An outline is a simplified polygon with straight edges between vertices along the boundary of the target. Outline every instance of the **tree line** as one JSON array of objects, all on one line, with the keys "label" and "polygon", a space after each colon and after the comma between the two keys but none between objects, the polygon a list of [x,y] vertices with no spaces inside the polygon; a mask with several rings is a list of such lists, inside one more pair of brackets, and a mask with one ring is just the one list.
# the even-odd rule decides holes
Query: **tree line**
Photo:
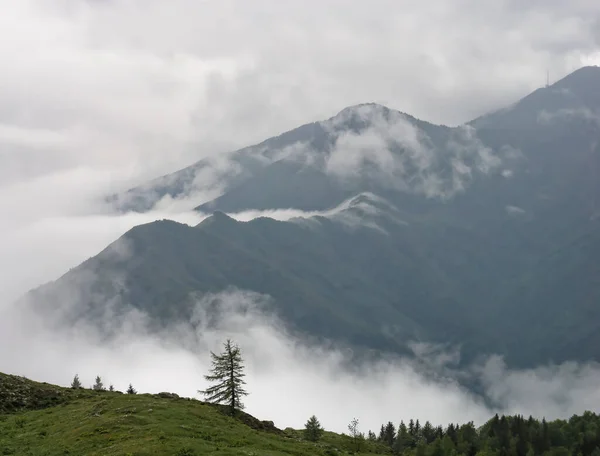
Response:
[{"label": "tree line", "polygon": [[[568,420],[541,421],[532,417],[496,415],[482,426],[476,427],[473,422],[462,424],[434,425],[428,421],[423,424],[417,419],[401,420],[397,428],[392,421],[382,424],[378,434],[369,430],[366,436],[360,431],[358,419],[354,418],[347,427],[355,452],[360,452],[366,442],[376,443],[389,454],[411,456],[600,456],[600,416],[588,411],[580,416],[574,415]],[[227,339],[220,354],[210,352],[212,366],[205,379],[213,385],[204,390],[199,390],[208,402],[225,405],[228,413],[234,415],[245,407],[241,398],[247,395],[243,360],[239,346]],[[317,417],[313,415],[305,423],[303,435],[306,440],[316,442],[320,440],[325,431]],[[92,390],[105,390],[101,379],[98,375]],[[72,383],[72,388],[82,388],[77,374]],[[131,383],[127,392],[131,394],[137,394]]]},{"label": "tree line", "polygon": [[600,456],[600,416],[587,410],[582,416],[575,415],[567,420],[541,421],[530,416],[526,419],[523,415],[507,416],[497,414],[485,424],[477,429],[472,422],[462,425],[450,424],[444,428],[440,426],[434,426],[428,421],[422,425],[416,420],[410,420],[407,426],[402,420],[397,428],[390,422],[381,426],[379,436],[369,430],[368,439],[382,443],[389,447],[393,454],[420,456],[554,456]]},{"label": "tree line", "polygon": [[[89,388],[95,391],[107,391],[114,392],[116,391],[113,385],[111,383],[108,388],[105,387],[101,377],[98,375],[95,380],[95,383]],[[72,389],[84,389],[84,387],[80,380],[79,375],[76,373],[70,385]],[[127,394],[137,394],[137,390],[133,387],[131,383],[130,383],[126,391]]]}]

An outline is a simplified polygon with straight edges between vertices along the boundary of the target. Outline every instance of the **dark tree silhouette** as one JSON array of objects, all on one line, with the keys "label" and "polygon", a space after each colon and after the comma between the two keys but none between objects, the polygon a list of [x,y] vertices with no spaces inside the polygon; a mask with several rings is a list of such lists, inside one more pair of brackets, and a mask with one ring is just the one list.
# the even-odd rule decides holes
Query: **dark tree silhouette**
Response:
[{"label": "dark tree silhouette", "polygon": [[78,374],[76,374],[71,384],[71,388],[76,389],[81,389],[82,387],[82,385],[79,379],[79,378]]},{"label": "dark tree silhouette", "polygon": [[305,439],[316,442],[320,439],[324,431],[320,423],[314,414],[308,420],[305,425],[304,433]]},{"label": "dark tree silhouette", "polygon": [[224,344],[224,350],[219,356],[211,351],[212,363],[211,374],[205,375],[205,379],[210,382],[216,382],[216,384],[199,393],[204,394],[208,402],[228,405],[230,414],[234,415],[236,410],[242,410],[244,406],[240,399],[248,394],[244,387],[246,383],[244,380],[245,374],[240,348],[229,339]]},{"label": "dark tree silhouette", "polygon": [[93,390],[98,391],[103,391],[104,389],[103,383],[100,376],[97,376],[95,382],[95,383],[93,386]]}]

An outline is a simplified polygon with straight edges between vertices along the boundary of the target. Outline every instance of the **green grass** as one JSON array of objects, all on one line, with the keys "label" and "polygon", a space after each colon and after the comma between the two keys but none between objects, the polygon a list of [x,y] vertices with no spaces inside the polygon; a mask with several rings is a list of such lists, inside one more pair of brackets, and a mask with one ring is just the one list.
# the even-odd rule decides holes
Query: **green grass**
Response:
[{"label": "green grass", "polygon": [[[319,443],[303,441],[301,432],[292,430],[280,431],[267,422],[260,421],[246,414],[233,418],[224,414],[220,408],[193,399],[181,398],[168,398],[146,394],[133,395],[85,390],[77,391],[34,382],[19,377],[0,375],[0,404],[6,405],[7,396],[12,394],[24,398],[26,390],[33,397],[58,397],[44,402],[33,401],[0,414],[0,455],[91,455],[130,455],[134,456],[157,455],[253,455],[257,456],[284,455],[335,455],[352,453],[351,437],[327,432]],[[362,454],[386,454],[386,448],[365,441]]]}]

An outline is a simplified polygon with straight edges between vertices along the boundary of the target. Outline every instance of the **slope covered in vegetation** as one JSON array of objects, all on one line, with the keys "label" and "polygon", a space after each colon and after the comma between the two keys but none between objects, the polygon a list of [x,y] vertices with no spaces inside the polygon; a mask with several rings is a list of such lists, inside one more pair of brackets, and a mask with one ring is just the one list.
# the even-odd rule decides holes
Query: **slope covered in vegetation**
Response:
[{"label": "slope covered in vegetation", "polygon": [[[329,455],[346,454],[354,449],[351,437],[326,432],[320,441],[315,443],[304,440],[301,432],[290,430],[278,430],[271,422],[258,420],[241,411],[235,419],[225,414],[223,408],[172,394],[139,394],[131,395],[105,391],[75,390],[33,382],[24,378],[0,374],[0,454],[5,455],[127,455],[176,455],[183,456],[216,454],[223,455]],[[364,442],[365,454],[380,454],[388,451],[381,443]],[[18,401],[12,403],[12,397],[20,397]]]},{"label": "slope covered in vegetation", "polygon": [[225,408],[168,393],[152,394],[124,394],[117,392],[71,389],[35,382],[19,377],[0,374],[0,455],[180,455],[285,455],[402,454],[408,456],[600,456],[600,417],[591,411],[565,420],[546,421],[518,416],[495,416],[479,428],[472,423],[442,427],[410,419],[396,427],[391,421],[382,426],[379,435],[372,432],[358,438],[327,432],[316,442],[307,441],[300,430],[279,430],[270,421],[261,421],[241,411],[235,418],[227,416]]}]

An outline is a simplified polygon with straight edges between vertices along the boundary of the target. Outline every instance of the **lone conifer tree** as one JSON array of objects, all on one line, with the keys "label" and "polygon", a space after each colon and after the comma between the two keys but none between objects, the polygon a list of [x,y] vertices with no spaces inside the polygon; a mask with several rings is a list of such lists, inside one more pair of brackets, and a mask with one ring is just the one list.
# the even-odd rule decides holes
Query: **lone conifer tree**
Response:
[{"label": "lone conifer tree", "polygon": [[314,414],[308,420],[305,425],[304,435],[307,440],[315,442],[319,440],[323,433],[323,428],[318,420]]},{"label": "lone conifer tree", "polygon": [[137,392],[133,387],[131,383],[130,383],[128,388],[126,392],[128,393],[126,394],[137,394]]},{"label": "lone conifer tree", "polygon": [[71,388],[76,389],[81,389],[82,387],[82,385],[79,379],[79,378],[78,374],[76,374],[71,384]]},{"label": "lone conifer tree", "polygon": [[98,391],[103,391],[104,389],[103,383],[100,376],[97,376],[95,382],[95,383],[93,386],[93,390]]},{"label": "lone conifer tree", "polygon": [[111,384],[109,387],[109,391],[112,392],[114,392],[114,386]]},{"label": "lone conifer tree", "polygon": [[236,409],[243,409],[244,405],[241,401],[241,397],[248,394],[243,387],[246,383],[243,378],[245,375],[243,371],[244,367],[239,347],[228,338],[224,345],[224,350],[220,355],[216,355],[211,350],[212,364],[211,374],[205,375],[205,379],[210,382],[218,382],[218,383],[198,393],[204,394],[208,402],[223,404],[227,404],[231,415],[235,414]]}]

